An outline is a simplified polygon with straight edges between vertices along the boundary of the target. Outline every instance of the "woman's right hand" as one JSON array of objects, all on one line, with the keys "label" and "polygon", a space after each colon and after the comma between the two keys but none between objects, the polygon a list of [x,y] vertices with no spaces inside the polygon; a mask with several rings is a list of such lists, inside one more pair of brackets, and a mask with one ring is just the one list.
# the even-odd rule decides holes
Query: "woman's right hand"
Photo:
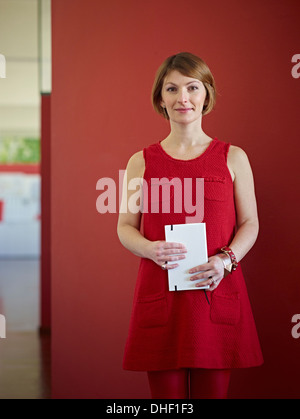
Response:
[{"label": "woman's right hand", "polygon": [[169,263],[174,262],[181,260],[185,258],[185,253],[187,253],[187,249],[184,245],[180,243],[161,241],[150,241],[147,247],[146,252],[146,257],[154,261],[156,264],[165,269],[173,269],[179,266],[178,263]]}]

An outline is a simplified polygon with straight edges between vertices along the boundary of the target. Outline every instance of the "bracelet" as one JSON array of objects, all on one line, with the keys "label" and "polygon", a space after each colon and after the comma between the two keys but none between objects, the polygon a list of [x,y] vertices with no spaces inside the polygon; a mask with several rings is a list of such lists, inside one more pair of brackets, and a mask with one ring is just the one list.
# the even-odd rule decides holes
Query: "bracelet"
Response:
[{"label": "bracelet", "polygon": [[220,259],[221,259],[224,266],[224,269],[226,269],[226,264],[223,258],[221,256]]},{"label": "bracelet", "polygon": [[238,266],[238,261],[237,263],[236,257],[231,248],[230,248],[226,246],[221,248],[221,251],[226,254],[226,255],[230,257],[231,263],[231,271],[232,271],[236,270]]},{"label": "bracelet", "polygon": [[228,264],[227,266],[224,259],[220,256],[219,258],[221,259],[224,267],[224,279],[230,272],[229,268],[230,270],[231,268],[231,263],[228,267]]}]

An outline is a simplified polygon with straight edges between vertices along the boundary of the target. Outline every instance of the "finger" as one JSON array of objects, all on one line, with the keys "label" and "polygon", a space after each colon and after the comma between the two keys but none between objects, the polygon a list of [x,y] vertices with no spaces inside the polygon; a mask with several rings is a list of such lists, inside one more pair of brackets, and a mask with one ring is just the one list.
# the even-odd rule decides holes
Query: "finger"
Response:
[{"label": "finger", "polygon": [[170,270],[178,267],[180,265],[178,264],[167,264],[166,266],[166,270]]},{"label": "finger", "polygon": [[166,249],[182,249],[186,250],[186,248],[184,244],[175,242],[164,242],[163,248]]},{"label": "finger", "polygon": [[162,252],[163,254],[167,255],[187,253],[187,250],[184,248],[173,248],[169,249],[163,249]]},{"label": "finger", "polygon": [[168,256],[163,255],[157,258],[158,262],[171,262],[178,261],[184,259],[185,259],[185,255],[182,255]]},{"label": "finger", "polygon": [[207,271],[211,269],[212,269],[212,265],[209,263],[204,263],[206,264],[199,265],[190,269],[189,272],[191,274],[202,271]]},{"label": "finger", "polygon": [[197,284],[195,284],[196,287],[209,285],[208,291],[212,291],[217,288],[219,284],[221,279],[219,279],[213,278],[215,279],[210,278],[206,281],[203,281]]},{"label": "finger", "polygon": [[[203,272],[196,275],[191,276],[190,279],[192,281],[198,280],[201,279],[208,279],[208,278],[213,276],[215,273],[214,271],[210,270]],[[208,283],[210,280],[209,278]]]},{"label": "finger", "polygon": [[166,262],[161,265],[158,265],[164,270],[168,270],[173,269],[179,266],[180,265],[175,263],[171,264],[166,261]]},{"label": "finger", "polygon": [[200,282],[195,284],[196,287],[207,286],[207,284],[210,288],[213,284],[213,283],[211,279],[207,280],[204,280]]},{"label": "finger", "polygon": [[184,245],[176,243],[172,243],[162,242],[156,250],[156,252],[155,252],[157,257],[161,257],[163,258],[168,255],[177,254],[187,253],[187,250]]},{"label": "finger", "polygon": [[213,283],[212,286],[211,284],[207,290],[209,291],[213,291],[214,290],[218,287],[219,283],[218,281],[217,283]]}]

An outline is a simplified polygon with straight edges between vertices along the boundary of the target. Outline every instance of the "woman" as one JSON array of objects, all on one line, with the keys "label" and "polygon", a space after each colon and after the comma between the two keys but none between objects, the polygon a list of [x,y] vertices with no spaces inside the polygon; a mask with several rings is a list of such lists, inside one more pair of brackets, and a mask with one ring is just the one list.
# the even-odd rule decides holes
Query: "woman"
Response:
[{"label": "woman", "polygon": [[[124,355],[124,370],[147,371],[152,398],[226,398],[232,368],[252,367],[262,364],[262,356],[240,263],[255,242],[258,234],[258,219],[252,172],[245,152],[239,148],[210,137],[202,130],[202,116],[210,112],[215,104],[215,85],[213,77],[206,63],[198,57],[189,53],[181,53],[166,59],[157,72],[152,93],[153,108],[170,122],[170,133],[167,138],[133,155],[127,165],[127,185],[132,179],[140,178],[150,186],[153,179],[204,179],[204,218],[197,221],[206,223],[208,255],[208,262],[190,269],[191,281],[202,279],[201,286],[209,285],[209,292],[201,290],[170,292],[168,288],[168,270],[176,268],[187,252],[183,244],[165,242],[164,225],[185,223],[188,215],[184,208],[181,213],[175,212],[171,201],[170,212],[151,211],[151,187],[145,188],[139,211],[130,211],[130,198],[137,192],[127,189],[125,206],[129,209],[120,213],[118,224],[118,234],[122,244],[141,259],[134,299],[129,332]],[[149,204],[147,210],[143,210],[142,202]],[[167,197],[162,196],[159,200],[160,206]]]}]

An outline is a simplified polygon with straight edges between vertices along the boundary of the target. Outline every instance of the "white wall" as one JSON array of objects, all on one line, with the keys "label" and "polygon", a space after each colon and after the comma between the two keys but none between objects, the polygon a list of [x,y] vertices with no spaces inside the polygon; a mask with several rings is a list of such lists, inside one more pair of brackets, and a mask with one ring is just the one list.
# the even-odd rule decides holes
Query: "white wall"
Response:
[{"label": "white wall", "polygon": [[0,258],[15,257],[38,257],[40,254],[40,217],[41,213],[40,202],[40,176],[36,174],[10,173],[0,173],[0,201],[3,201],[2,216],[0,222]]},{"label": "white wall", "polygon": [[[7,137],[11,138],[18,137],[40,137],[40,91],[39,68],[39,45],[38,0],[0,0],[0,54],[5,55],[6,65],[6,78],[0,78],[0,140]],[[0,257],[38,257],[40,252],[40,198],[39,194],[40,176],[8,173],[0,173],[0,198],[4,203],[4,211],[3,218],[0,224]]]},{"label": "white wall", "polygon": [[9,134],[13,134],[27,135],[40,137],[40,102],[38,68],[38,0],[0,0],[0,53],[4,55],[6,59],[6,78],[0,79],[0,138],[5,135]]}]

